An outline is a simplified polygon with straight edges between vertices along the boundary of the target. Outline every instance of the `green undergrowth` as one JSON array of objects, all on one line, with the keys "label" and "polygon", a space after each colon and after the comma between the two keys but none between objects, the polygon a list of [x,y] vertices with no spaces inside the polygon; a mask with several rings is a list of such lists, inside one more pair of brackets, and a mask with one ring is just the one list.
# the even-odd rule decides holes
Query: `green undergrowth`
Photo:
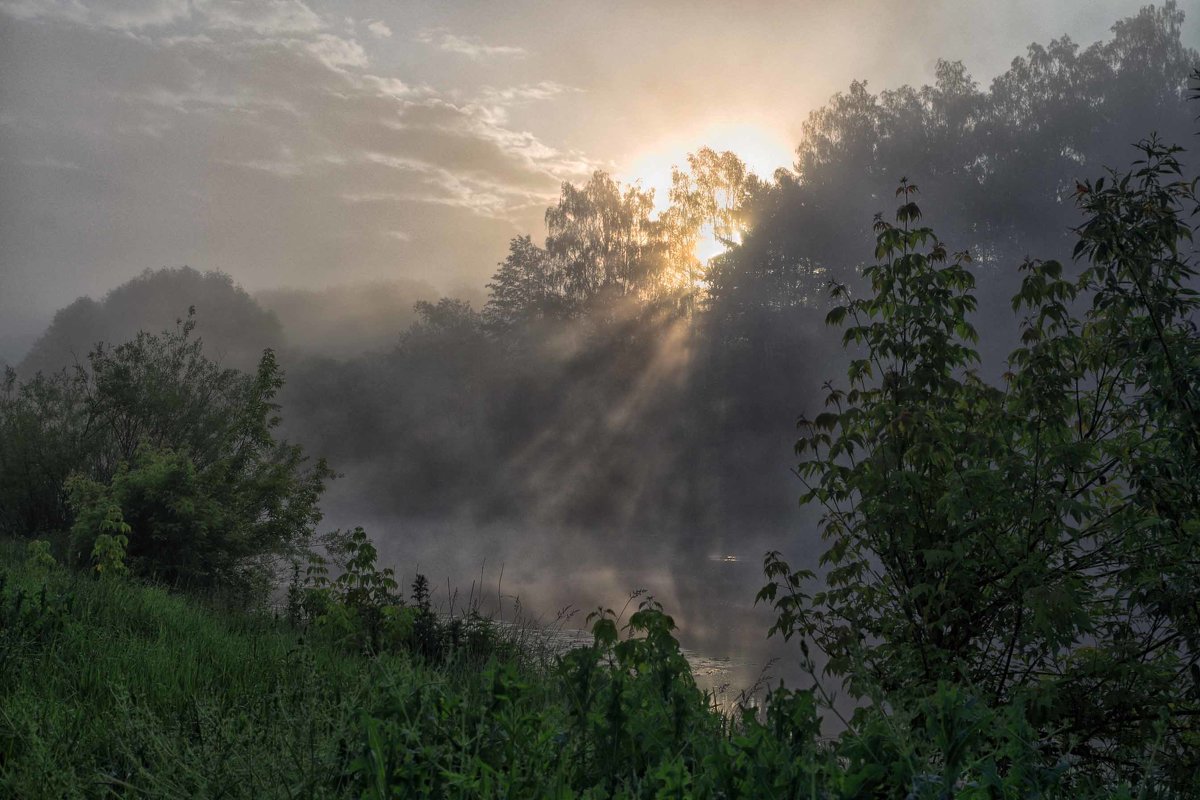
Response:
[{"label": "green undergrowth", "polygon": [[824,739],[813,693],[778,689],[756,704],[725,715],[697,688],[673,634],[673,620],[650,599],[625,620],[604,609],[592,615],[594,644],[557,656],[495,641],[488,647],[446,646],[423,653],[406,626],[409,646],[372,650],[277,614],[233,612],[121,576],[73,573],[58,567],[44,546],[0,545],[0,797],[42,798],[99,797],[418,797],[445,798],[687,797],[962,797],[1137,796],[1124,790],[1098,790],[1064,764],[1044,764],[1017,708],[991,711],[951,686],[907,712],[860,712],[850,732]]}]

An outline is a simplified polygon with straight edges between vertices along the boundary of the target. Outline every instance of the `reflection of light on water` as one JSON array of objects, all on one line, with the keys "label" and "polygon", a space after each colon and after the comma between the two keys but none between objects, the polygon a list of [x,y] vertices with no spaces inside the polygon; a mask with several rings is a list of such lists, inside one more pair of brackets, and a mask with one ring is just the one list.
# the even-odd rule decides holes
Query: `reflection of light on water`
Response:
[{"label": "reflection of light on water", "polygon": [[[739,691],[756,686],[766,669],[774,683],[783,678],[792,687],[808,680],[790,656],[795,647],[765,634],[774,620],[771,608],[753,601],[762,582],[756,553],[767,550],[766,535],[709,536],[686,549],[639,532],[637,536],[618,530],[611,535],[538,526],[518,530],[500,526],[474,527],[470,521],[447,521],[421,528],[419,537],[384,536],[381,541],[382,561],[409,576],[414,570],[437,576],[441,605],[446,608],[454,587],[463,587],[458,609],[468,594],[480,598],[482,614],[504,620],[520,620],[537,630],[514,633],[551,658],[570,646],[592,645],[591,632],[569,630],[585,624],[586,610],[602,606],[628,617],[640,600],[628,598],[632,587],[643,587],[660,602],[679,627],[676,633],[699,686],[736,698]],[[562,628],[553,645],[541,650],[542,630]],[[393,518],[374,521],[372,527],[381,530],[401,527]],[[557,610],[582,608],[578,616],[555,617]]]},{"label": "reflection of light on water", "polygon": [[[688,662],[697,685],[704,690],[726,689],[741,682],[740,672],[753,665],[751,659],[710,656],[682,647],[681,651]],[[551,653],[562,655],[577,647],[590,647],[593,643],[593,636],[587,630],[564,628],[542,628],[537,631],[539,640]],[[504,622],[496,621],[500,627],[515,630],[516,626]]]}]

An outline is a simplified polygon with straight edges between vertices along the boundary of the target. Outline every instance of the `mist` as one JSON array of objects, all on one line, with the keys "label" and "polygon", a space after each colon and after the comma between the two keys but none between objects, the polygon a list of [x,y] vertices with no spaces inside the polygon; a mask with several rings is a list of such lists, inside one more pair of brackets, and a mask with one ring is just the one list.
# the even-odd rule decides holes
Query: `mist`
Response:
[{"label": "mist", "polygon": [[[825,321],[831,279],[858,289],[872,256],[874,214],[891,215],[900,178],[917,183],[924,217],[951,249],[973,252],[985,376],[999,377],[1018,325],[1009,305],[1025,257],[1070,259],[1076,182],[1132,159],[1130,144],[1155,131],[1166,141],[1192,144],[1195,111],[1186,101],[1200,9],[1178,3],[1142,10],[1125,3],[1032,5],[985,38],[991,4],[934,4],[905,19],[897,11],[818,4],[768,9],[726,33],[724,63],[687,82],[668,67],[680,51],[694,59],[713,33],[658,48],[641,26],[623,18],[621,40],[602,47],[583,29],[618,12],[575,7],[565,35],[544,19],[523,27],[478,11],[383,7],[349,21],[295,2],[257,19],[199,11],[75,12],[55,4],[15,3],[0,12],[4,124],[0,337],[22,375],[80,364],[93,344],[170,326],[193,306],[206,350],[225,364],[249,369],[264,347],[279,352],[288,377],[279,399],[284,433],[340,473],[322,501],[327,528],[366,527],[398,574],[427,573],[448,595],[479,580],[504,603],[550,620],[563,608],[619,607],[630,591],[645,588],[675,613],[685,645],[733,664],[727,678],[747,685],[782,649],[764,640],[771,613],[753,605],[763,552],[781,549],[797,566],[818,567],[817,511],[798,508],[793,451],[797,415],[821,410],[824,382],[844,373],[848,353]],[[675,118],[704,130],[745,109],[795,151],[774,165],[769,154],[713,150],[677,154],[678,176],[654,196],[636,180],[614,181],[643,145],[669,139]],[[780,47],[752,69],[747,63],[767,26],[802,30],[809,47]],[[132,116],[75,101],[101,84]],[[837,54],[815,43],[826,31],[855,31],[855,45]],[[728,19],[718,6],[699,6],[686,24],[706,29]],[[639,67],[618,53],[632,41],[652,55]],[[251,77],[232,70],[248,51],[258,66]],[[30,332],[55,307],[61,309],[26,350]],[[696,254],[704,237],[721,243],[711,258]],[[784,88],[762,74],[803,76]],[[712,112],[698,85],[724,98]],[[53,70],[40,69],[50,51],[63,54]],[[102,50],[115,68],[93,74]]]}]

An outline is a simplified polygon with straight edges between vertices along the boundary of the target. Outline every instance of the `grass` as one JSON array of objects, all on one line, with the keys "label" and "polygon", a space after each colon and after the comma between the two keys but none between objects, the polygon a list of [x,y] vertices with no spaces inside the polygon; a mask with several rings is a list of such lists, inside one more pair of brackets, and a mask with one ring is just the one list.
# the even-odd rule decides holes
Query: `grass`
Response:
[{"label": "grass", "polygon": [[[414,683],[430,679],[417,664],[396,659],[364,659],[313,643],[267,616],[220,615],[161,589],[122,580],[97,580],[56,570],[43,577],[21,566],[10,545],[4,551],[9,612],[0,642],[7,651],[0,677],[0,795],[31,798],[120,795],[162,797],[325,797],[345,794],[347,749],[360,724],[355,710],[368,703],[381,673],[402,673]],[[33,631],[12,619],[13,598],[20,594],[52,624]]]},{"label": "grass", "polygon": [[0,796],[28,798],[114,797],[547,797],[644,795],[697,757],[695,742],[719,743],[726,722],[695,687],[677,646],[661,625],[620,651],[626,666],[618,667],[612,649],[580,648],[556,666],[525,629],[494,634],[514,639],[461,659],[453,654],[434,663],[404,650],[366,656],[320,637],[317,626],[302,631],[271,615],[220,611],[197,600],[126,578],[101,579],[33,562],[22,542],[3,542],[0,553]]},{"label": "grass", "polygon": [[[20,543],[0,542],[0,797],[7,798],[409,798],[584,798],[1131,797],[1127,790],[1076,779],[1063,783],[1063,767],[1044,763],[1017,709],[991,710],[949,687],[909,714],[871,711],[835,740],[822,738],[814,694],[776,689],[754,708],[721,715],[695,683],[663,609],[647,601],[624,622],[604,613],[593,622],[594,643],[555,657],[522,630],[510,635],[486,623],[452,645],[454,626],[444,622],[436,659],[403,646],[366,656],[340,628],[353,614],[336,615],[337,625],[293,626],[271,614],[235,612],[122,577],[99,578],[59,568]],[[406,641],[426,642],[405,622]]]}]

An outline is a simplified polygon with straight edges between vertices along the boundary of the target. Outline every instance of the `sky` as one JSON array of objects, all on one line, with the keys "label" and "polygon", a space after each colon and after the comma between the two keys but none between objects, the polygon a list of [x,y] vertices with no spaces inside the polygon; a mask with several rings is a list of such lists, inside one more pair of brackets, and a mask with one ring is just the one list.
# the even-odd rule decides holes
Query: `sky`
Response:
[{"label": "sky", "polygon": [[[937,58],[960,59],[985,84],[1029,44],[1066,34],[1083,45],[1105,37],[1111,23],[1138,10],[1139,0],[920,0],[904,4],[871,0],[584,2],[444,2],[276,0],[0,0],[0,360],[17,361],[56,310],[82,295],[98,296],[148,268],[183,265],[227,272],[250,291],[399,279],[424,281],[447,293],[478,292],[517,233],[543,234],[542,215],[565,181],[581,181],[597,168],[660,190],[687,153],[705,144],[737,151],[760,175],[789,164],[806,115],[857,78],[877,89],[931,81]],[[1200,43],[1200,0],[1186,0],[1185,42]]]}]

